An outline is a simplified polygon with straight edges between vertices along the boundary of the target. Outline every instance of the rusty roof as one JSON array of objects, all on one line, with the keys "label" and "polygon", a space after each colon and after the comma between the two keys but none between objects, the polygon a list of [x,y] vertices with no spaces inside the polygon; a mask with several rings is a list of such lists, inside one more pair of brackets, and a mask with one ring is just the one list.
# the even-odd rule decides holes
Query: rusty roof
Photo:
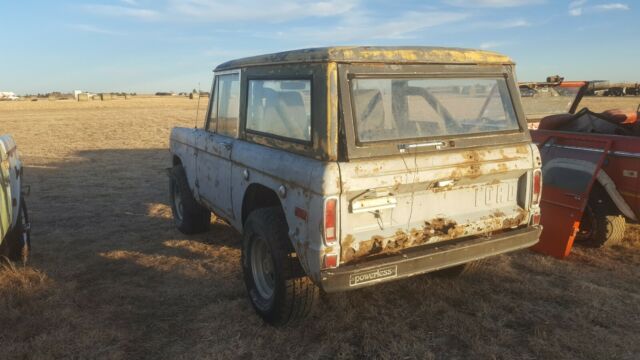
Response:
[{"label": "rusty roof", "polygon": [[438,47],[370,47],[329,47],[302,49],[249,57],[228,61],[216,67],[215,71],[233,69],[248,66],[255,66],[288,63],[321,62],[366,63],[400,63],[435,64],[513,64],[512,60],[506,56],[495,52],[469,49]]}]

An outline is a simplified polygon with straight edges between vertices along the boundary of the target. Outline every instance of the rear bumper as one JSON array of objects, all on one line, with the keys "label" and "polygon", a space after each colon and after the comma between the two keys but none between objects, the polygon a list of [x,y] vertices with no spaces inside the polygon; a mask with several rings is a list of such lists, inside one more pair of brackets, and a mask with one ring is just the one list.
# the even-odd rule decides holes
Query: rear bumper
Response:
[{"label": "rear bumper", "polygon": [[425,273],[477,260],[495,255],[529,247],[537,243],[542,230],[542,226],[534,226],[502,233],[491,237],[475,238],[468,240],[451,241],[415,248],[406,249],[393,256],[389,256],[351,265],[347,265],[322,271],[320,285],[325,292],[335,292],[355,289]]}]

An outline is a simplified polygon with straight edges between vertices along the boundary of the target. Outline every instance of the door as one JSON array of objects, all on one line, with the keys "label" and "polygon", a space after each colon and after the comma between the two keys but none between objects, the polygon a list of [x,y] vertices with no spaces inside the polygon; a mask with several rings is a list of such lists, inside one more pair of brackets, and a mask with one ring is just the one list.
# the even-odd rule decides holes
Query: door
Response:
[{"label": "door", "polygon": [[0,244],[2,244],[4,237],[8,232],[12,222],[11,190],[10,181],[10,167],[8,150],[4,142],[0,142],[0,158],[1,162],[0,181]]},{"label": "door", "polygon": [[351,100],[343,101],[345,119],[352,118],[354,146],[349,148],[350,156],[357,151],[378,152],[386,156],[361,158],[339,163],[342,181],[341,216],[341,262],[346,263],[362,257],[396,252],[401,249],[474,236],[483,236],[524,226],[530,221],[528,190],[532,175],[534,150],[525,138],[501,145],[495,143],[512,134],[522,136],[505,78],[499,75],[479,77],[419,77],[382,75],[356,74],[351,78],[343,94],[351,94]]},{"label": "door", "polygon": [[539,130],[533,133],[534,141],[539,142],[543,165],[543,182],[542,199],[540,204],[542,216],[541,222],[543,229],[539,243],[532,248],[535,251],[559,258],[563,258],[569,255],[580,225],[580,221],[589,198],[589,194],[609,150],[611,145],[611,140],[588,138],[575,134]]},{"label": "door", "polygon": [[231,172],[231,154],[234,142],[237,137],[239,116],[240,84],[239,72],[217,74],[212,94],[209,118],[206,129],[206,134],[200,138],[201,143],[197,145],[200,151],[197,157],[197,185],[200,198],[211,207],[220,215],[229,219],[233,219]]}]

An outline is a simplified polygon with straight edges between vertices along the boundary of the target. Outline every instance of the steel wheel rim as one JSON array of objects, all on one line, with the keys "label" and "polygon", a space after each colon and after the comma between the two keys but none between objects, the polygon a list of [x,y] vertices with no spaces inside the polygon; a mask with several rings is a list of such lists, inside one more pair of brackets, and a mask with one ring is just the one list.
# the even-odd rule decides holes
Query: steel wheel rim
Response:
[{"label": "steel wheel rim", "polygon": [[273,260],[269,248],[264,240],[259,237],[255,237],[251,245],[251,269],[256,289],[262,298],[267,299],[271,299],[275,291],[275,276]]},{"label": "steel wheel rim", "polygon": [[173,186],[173,195],[174,205],[176,213],[176,217],[180,220],[184,219],[183,218],[183,214],[184,210],[179,187],[175,183]]}]

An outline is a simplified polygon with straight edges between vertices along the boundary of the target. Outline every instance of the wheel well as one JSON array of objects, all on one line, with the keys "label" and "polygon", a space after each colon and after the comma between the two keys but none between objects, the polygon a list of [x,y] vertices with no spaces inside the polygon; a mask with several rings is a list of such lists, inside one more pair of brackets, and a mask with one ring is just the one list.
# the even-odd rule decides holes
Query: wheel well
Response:
[{"label": "wheel well", "polygon": [[244,224],[249,214],[256,209],[275,206],[282,207],[279,197],[273,190],[265,186],[258,184],[251,184],[247,189],[245,193],[242,205],[242,223]]},{"label": "wheel well", "polygon": [[172,160],[172,165],[174,166],[183,164],[182,163],[182,162],[180,158],[176,155],[173,155]]}]

